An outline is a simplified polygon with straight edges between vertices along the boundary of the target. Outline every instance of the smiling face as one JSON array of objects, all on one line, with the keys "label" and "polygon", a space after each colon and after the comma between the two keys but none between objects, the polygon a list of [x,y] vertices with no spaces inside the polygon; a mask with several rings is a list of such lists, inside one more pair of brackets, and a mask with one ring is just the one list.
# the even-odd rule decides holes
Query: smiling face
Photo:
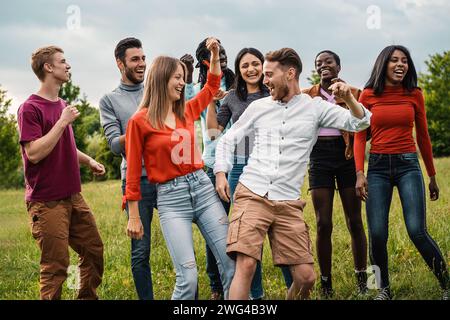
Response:
[{"label": "smiling face", "polygon": [[322,81],[330,81],[335,78],[337,78],[340,71],[340,67],[337,63],[333,55],[327,52],[324,52],[317,56],[315,63],[315,67],[316,71],[319,75]]},{"label": "smiling face", "polygon": [[401,84],[405,76],[408,71],[408,61],[407,57],[403,51],[399,50],[395,50],[391,56],[388,62],[386,69],[386,76],[385,85],[397,85]]},{"label": "smiling face", "polygon": [[169,80],[168,85],[168,97],[170,102],[176,102],[176,101],[180,100],[183,90],[185,83],[184,76],[185,78],[184,70],[181,64],[178,64],[176,71],[173,73]]},{"label": "smiling face", "polygon": [[63,53],[59,52],[56,52],[52,57],[52,62],[47,64],[47,68],[51,73],[53,78],[60,81],[62,83],[64,83],[70,80],[70,75],[71,77],[70,71],[71,67],[66,60]]},{"label": "smiling face", "polygon": [[288,69],[282,67],[278,61],[273,62],[266,60],[263,65],[263,70],[264,78],[263,82],[268,88],[272,97],[272,99],[278,101],[278,100],[282,101],[289,95],[288,76]]},{"label": "smiling face", "polygon": [[138,84],[144,81],[144,76],[146,68],[146,60],[145,62],[146,57],[144,53],[142,48],[128,48],[125,52],[124,62],[118,60],[119,68],[121,69],[124,76],[128,81],[134,84]]},{"label": "smiling face", "polygon": [[262,76],[262,64],[261,60],[254,55],[247,52],[241,59],[239,63],[239,70],[243,80],[248,84],[253,85],[257,85],[260,80]]}]

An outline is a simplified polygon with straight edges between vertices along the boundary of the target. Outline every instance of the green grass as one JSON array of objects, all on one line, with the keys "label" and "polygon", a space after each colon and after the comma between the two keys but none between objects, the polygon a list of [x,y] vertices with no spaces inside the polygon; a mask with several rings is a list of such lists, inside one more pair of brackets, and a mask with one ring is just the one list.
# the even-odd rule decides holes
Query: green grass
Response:
[{"label": "green grass", "polygon": [[[23,199],[23,190],[0,190],[0,299],[39,299],[39,250],[30,233],[28,217]],[[105,247],[105,272],[99,292],[100,299],[137,299],[130,268],[130,242],[125,233],[126,221],[125,215],[120,211],[121,190],[119,181],[107,181],[83,185],[83,194],[95,215]],[[388,245],[391,282],[395,299],[440,299],[440,292],[438,283],[407,236],[397,191],[395,193],[390,214],[389,240]],[[333,252],[333,275],[336,299],[354,299],[354,286],[353,263],[349,234],[345,225],[343,213],[339,198],[336,193],[334,209]],[[449,258],[450,248],[450,237],[449,232],[450,220],[449,189],[450,173],[450,157],[436,160],[441,197],[437,202],[427,201],[427,220],[428,230],[440,247],[445,257]],[[155,299],[170,299],[175,281],[175,273],[160,229],[158,216],[155,212],[152,228],[152,246],[151,261]],[[264,246],[263,269],[263,277],[266,299],[285,299],[285,285],[280,270],[272,264],[269,243]],[[204,241],[195,226],[194,234],[199,274],[199,295],[201,299],[209,299],[209,284],[205,269]],[[315,220],[311,198],[307,191],[307,178],[302,194],[307,203],[305,214],[306,219],[311,228],[311,238],[315,241]],[[63,299],[73,299],[76,293],[64,285]],[[76,255],[71,250],[71,264],[76,264]],[[317,285],[311,297],[319,298]],[[363,219],[365,224],[365,213],[363,209]],[[315,266],[318,274],[317,260]]]}]

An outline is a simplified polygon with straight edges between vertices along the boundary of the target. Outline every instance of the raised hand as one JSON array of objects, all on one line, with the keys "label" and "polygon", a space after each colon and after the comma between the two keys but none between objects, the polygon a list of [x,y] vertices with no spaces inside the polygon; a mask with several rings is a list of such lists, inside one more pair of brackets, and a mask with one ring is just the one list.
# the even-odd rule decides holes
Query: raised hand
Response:
[{"label": "raised hand", "polygon": [[351,89],[349,85],[343,82],[334,79],[332,79],[336,81],[327,89],[331,90],[333,95],[342,99],[345,100],[351,99],[352,95],[351,93]]},{"label": "raised hand", "polygon": [[72,123],[80,116],[80,112],[78,110],[75,106],[66,106],[63,110],[59,119],[63,121],[65,125],[68,125]]},{"label": "raised hand", "polygon": [[211,37],[207,39],[206,45],[207,49],[211,52],[211,60],[212,58],[213,57],[217,58],[219,57],[219,53],[220,47],[219,43],[217,39],[213,37]]}]

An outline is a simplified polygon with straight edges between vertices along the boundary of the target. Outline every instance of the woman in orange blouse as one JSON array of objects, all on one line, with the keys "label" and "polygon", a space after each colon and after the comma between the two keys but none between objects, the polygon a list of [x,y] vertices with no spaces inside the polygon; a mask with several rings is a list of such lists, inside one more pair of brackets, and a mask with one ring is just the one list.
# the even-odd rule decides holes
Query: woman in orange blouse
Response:
[{"label": "woman in orange blouse", "polygon": [[198,278],[194,252],[192,222],[196,223],[216,258],[226,298],[234,272],[234,261],[226,255],[226,240],[228,228],[228,218],[210,180],[202,169],[204,165],[196,143],[194,122],[208,105],[219,88],[221,76],[219,52],[219,44],[215,38],[209,38],[206,46],[211,53],[210,68],[207,83],[195,98],[185,103],[184,94],[186,66],[178,59],[162,56],[155,59],[146,80],[143,100],[138,111],[129,121],[126,133],[126,149],[127,163],[126,192],[124,198],[128,203],[130,216],[127,230],[130,237],[139,239],[144,234],[138,211],[138,201],[141,197],[140,190],[140,178],[143,159],[149,180],[157,185],[157,202],[161,228],[176,271],[176,283],[172,299],[195,299]]}]

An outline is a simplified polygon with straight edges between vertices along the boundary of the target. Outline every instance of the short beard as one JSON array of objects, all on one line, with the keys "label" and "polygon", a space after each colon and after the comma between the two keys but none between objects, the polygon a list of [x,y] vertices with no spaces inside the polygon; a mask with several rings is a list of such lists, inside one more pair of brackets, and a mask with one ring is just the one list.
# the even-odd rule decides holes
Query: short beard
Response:
[{"label": "short beard", "polygon": [[279,87],[278,92],[277,97],[274,97],[275,100],[282,101],[289,93],[289,87],[285,84]]},{"label": "short beard", "polygon": [[129,68],[125,66],[125,75],[129,81],[130,80],[133,84],[139,84],[143,82],[143,80],[140,80],[135,77],[133,73],[132,69]]}]

